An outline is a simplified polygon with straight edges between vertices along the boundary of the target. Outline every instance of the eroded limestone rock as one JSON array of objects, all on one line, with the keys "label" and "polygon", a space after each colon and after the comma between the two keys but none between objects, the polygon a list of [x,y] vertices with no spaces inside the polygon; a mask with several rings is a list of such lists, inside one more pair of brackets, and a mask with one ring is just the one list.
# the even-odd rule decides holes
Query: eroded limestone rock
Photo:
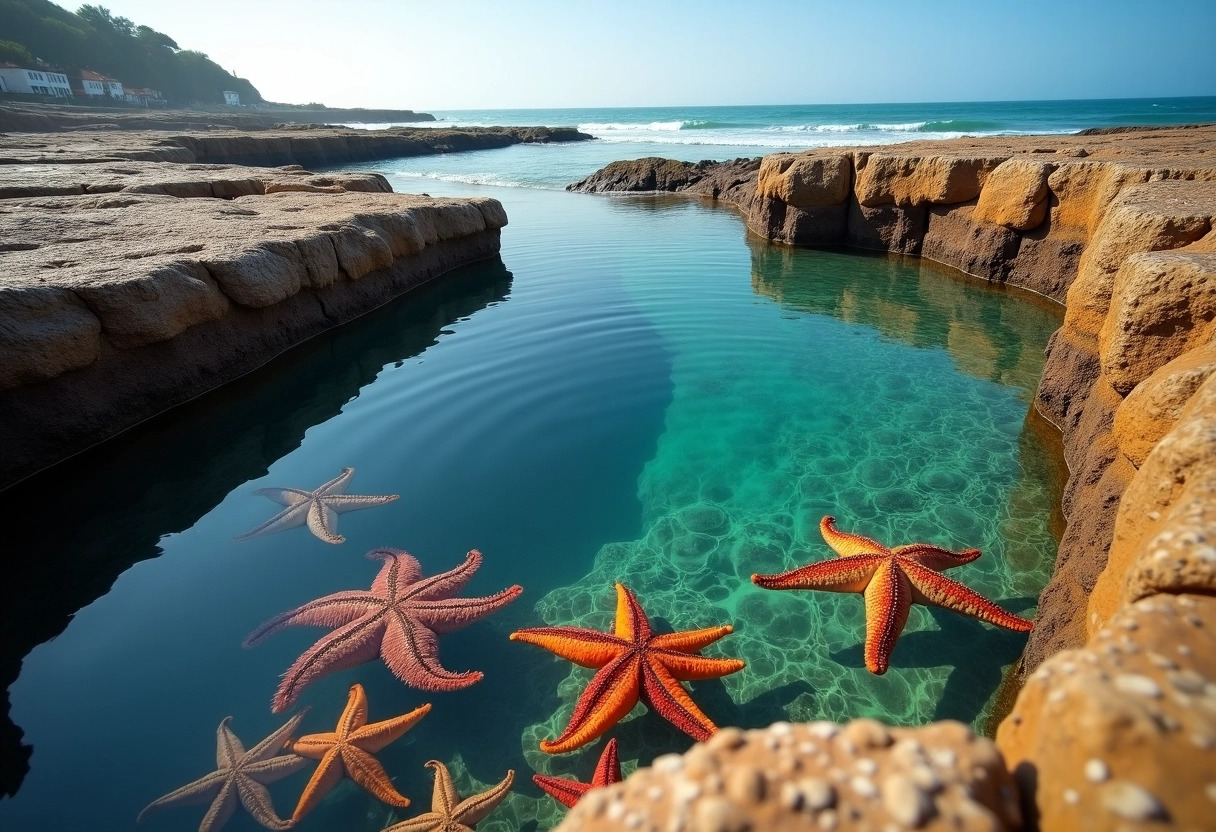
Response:
[{"label": "eroded limestone rock", "polygon": [[1048,204],[1048,178],[1055,168],[1054,164],[1027,159],[1011,158],[998,165],[985,179],[974,214],[975,220],[996,224],[1017,231],[1027,231],[1040,225],[1047,216]]},{"label": "eroded limestone rock", "polygon": [[1200,386],[1216,372],[1216,342],[1211,342],[1171,360],[1134,388],[1119,406],[1114,419],[1113,432],[1120,450],[1132,464],[1139,468],[1153,448],[1174,426],[1191,397]]},{"label": "eroded limestone rock", "polygon": [[1033,673],[997,734],[997,743],[1017,779],[1042,832],[1160,829],[1209,830],[1216,806],[1216,598],[1190,595],[1162,595],[1130,605],[1111,620],[1087,648],[1058,653]]},{"label": "eroded limestone rock", "polygon": [[809,830],[1014,830],[1022,826],[1015,785],[992,741],[977,737],[962,723],[940,722],[920,728],[891,728],[864,718],[841,726],[827,722],[801,724],[777,723],[763,730],[724,729],[683,755],[665,755],[629,777],[624,783],[590,792],[573,808],[558,830],[683,830],[701,832]]}]

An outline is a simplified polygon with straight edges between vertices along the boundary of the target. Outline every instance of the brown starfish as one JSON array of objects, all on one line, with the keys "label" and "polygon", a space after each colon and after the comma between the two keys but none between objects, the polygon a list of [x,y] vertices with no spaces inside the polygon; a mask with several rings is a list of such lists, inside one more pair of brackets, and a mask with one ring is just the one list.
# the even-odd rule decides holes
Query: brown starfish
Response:
[{"label": "brown starfish", "polygon": [[514,777],[514,770],[509,770],[501,782],[487,790],[461,800],[446,766],[441,762],[433,760],[424,764],[434,770],[434,787],[431,811],[388,827],[382,832],[471,832],[477,823],[484,818],[505,799],[510,790]]},{"label": "brown starfish", "polygon": [[916,543],[888,548],[862,535],[842,532],[835,528],[833,516],[825,516],[820,523],[821,535],[839,557],[811,564],[777,575],[751,575],[755,584],[766,589],[807,589],[860,593],[864,595],[867,623],[864,655],[867,669],[880,676],[887,671],[892,651],[904,627],[912,604],[917,603],[942,607],[1015,631],[1026,632],[1032,629],[1032,622],[1007,612],[969,588],[940,574],[942,570],[969,563],[982,555],[977,549],[954,552],[930,544]]},{"label": "brown starfish", "polygon": [[267,829],[280,830],[290,829],[294,821],[280,819],[274,810],[269,793],[264,784],[272,783],[303,768],[308,760],[294,754],[276,756],[294,731],[304,715],[303,711],[247,752],[229,727],[232,717],[224,717],[217,730],[217,770],[179,788],[154,801],[142,810],[137,818],[137,824],[151,811],[160,808],[196,804],[212,797],[212,802],[199,828],[199,832],[213,832],[220,829],[234,813],[238,800],[255,820]]},{"label": "brown starfish", "polygon": [[419,562],[406,552],[393,549],[375,549],[366,556],[384,562],[369,591],[341,591],[310,602],[270,620],[247,637],[243,646],[250,647],[286,626],[309,624],[333,629],[300,656],[286,672],[272,701],[272,711],[279,714],[292,706],[304,686],[322,675],[361,664],[380,655],[393,673],[407,685],[430,691],[454,690],[470,686],[484,677],[481,672],[452,673],[439,665],[437,635],[456,630],[491,613],[515,599],[523,590],[518,584],[491,596],[480,598],[453,598],[468,582],[483,560],[478,550],[469,550],[463,565],[423,580]]},{"label": "brown starfish", "polygon": [[290,743],[290,750],[304,757],[321,760],[301,796],[292,817],[293,822],[297,822],[317,805],[326,794],[346,775],[383,802],[400,807],[408,806],[411,801],[396,791],[384,769],[373,755],[404,734],[430,711],[431,706],[427,704],[395,718],[371,724],[367,723],[368,706],[365,691],[359,683],[350,688],[348,702],[339,719],[334,732],[306,735]]}]

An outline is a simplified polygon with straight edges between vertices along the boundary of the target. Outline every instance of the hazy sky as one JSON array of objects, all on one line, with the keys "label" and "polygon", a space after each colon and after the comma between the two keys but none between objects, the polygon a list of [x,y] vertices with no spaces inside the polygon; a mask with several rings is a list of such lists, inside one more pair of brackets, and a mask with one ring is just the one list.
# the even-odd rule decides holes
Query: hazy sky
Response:
[{"label": "hazy sky", "polygon": [[195,4],[157,0],[101,0],[113,13],[170,34],[183,48],[202,50],[227,69],[251,80],[269,101],[440,110],[472,108],[905,102],[1216,95],[1216,0],[1015,0],[859,0],[728,3],[715,0],[618,0],[609,3],[572,0],[348,0],[209,0]]}]

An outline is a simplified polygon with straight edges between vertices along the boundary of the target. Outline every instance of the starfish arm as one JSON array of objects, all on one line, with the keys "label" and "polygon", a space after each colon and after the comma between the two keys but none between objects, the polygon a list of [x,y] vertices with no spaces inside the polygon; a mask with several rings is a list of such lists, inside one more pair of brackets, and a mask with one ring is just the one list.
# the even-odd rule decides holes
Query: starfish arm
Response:
[{"label": "starfish arm", "polygon": [[514,778],[514,771],[509,769],[504,779],[490,789],[467,798],[457,805],[452,814],[452,819],[457,822],[471,827],[483,819],[504,800],[511,788]]},{"label": "starfish arm", "polygon": [[479,550],[473,549],[467,553],[463,563],[452,569],[415,582],[409,589],[407,597],[419,600],[430,600],[450,597],[462,589],[481,565],[483,558]]},{"label": "starfish arm", "polygon": [[297,822],[314,809],[326,794],[341,781],[344,773],[343,765],[336,748],[332,748],[325,754],[303,790],[292,815],[292,821]]},{"label": "starfish arm", "polygon": [[682,653],[692,653],[703,648],[729,634],[734,632],[732,624],[690,631],[676,632],[652,637],[650,645],[655,648],[674,651]]},{"label": "starfish arm", "polygon": [[248,777],[238,776],[235,781],[238,793],[242,804],[250,815],[265,828],[273,830],[287,830],[294,824],[292,820],[279,818],[273,807],[271,797],[267,788]]},{"label": "starfish arm", "polygon": [[865,591],[866,625],[866,638],[864,652],[867,669],[878,676],[887,672],[892,651],[905,625],[913,598],[911,586],[908,579],[892,560],[888,560],[887,565],[876,573]]},{"label": "starfish arm", "polygon": [[637,600],[636,595],[630,590],[618,582],[615,586],[617,597],[617,602],[614,634],[627,641],[642,642],[651,639],[652,631],[647,616]]},{"label": "starfish arm", "polygon": [[605,746],[598,761],[590,786],[595,787],[601,787],[622,781],[622,777],[619,758],[618,741],[614,737]]},{"label": "starfish arm", "polygon": [[515,585],[491,596],[476,598],[450,598],[431,600],[414,600],[409,605],[412,615],[419,621],[437,633],[442,634],[459,629],[494,612],[517,598],[523,591],[519,585]]},{"label": "starfish arm", "polygon": [[142,821],[146,815],[155,810],[168,807],[196,805],[215,799],[229,779],[230,771],[225,769],[212,772],[157,799],[144,808],[137,817],[137,823]]},{"label": "starfish arm", "polygon": [[324,501],[317,499],[310,504],[307,514],[307,526],[314,536],[323,541],[332,544],[339,544],[345,541],[345,537],[337,533],[336,529],[337,523],[337,513]]},{"label": "starfish arm", "polygon": [[240,740],[230,728],[232,717],[227,715],[219,724],[217,728],[217,750],[216,754],[217,768],[234,768],[246,752]]},{"label": "starfish arm", "polygon": [[435,812],[428,812],[413,818],[404,820],[387,828],[382,832],[435,832],[446,829],[447,818]]},{"label": "starfish arm", "polygon": [[335,731],[343,737],[348,737],[352,732],[367,724],[368,708],[366,692],[361,684],[356,683],[348,690],[348,701],[341,714]]},{"label": "starfish arm", "polygon": [[915,563],[903,562],[903,566],[912,585],[914,599],[919,603],[935,605],[977,618],[991,624],[1019,632],[1028,632],[1034,627],[1032,622],[1007,612],[992,602],[962,584]]},{"label": "starfish arm", "polygon": [[510,640],[534,644],[578,665],[590,668],[600,668],[619,657],[628,646],[628,642],[613,635],[585,628],[569,627],[524,628],[509,635]]},{"label": "starfish arm", "polygon": [[234,813],[238,803],[238,789],[231,778],[223,787],[212,802],[200,823],[199,832],[218,832],[228,821]]},{"label": "starfish arm", "polygon": [[272,487],[258,489],[252,492],[256,495],[265,497],[284,506],[291,506],[312,498],[312,493],[303,490],[291,488],[276,488]]},{"label": "starfish arm", "polygon": [[299,502],[291,505],[253,529],[234,538],[237,541],[243,541],[261,536],[276,533],[300,525],[305,522],[307,512],[310,502]]},{"label": "starfish arm", "polygon": [[312,681],[328,673],[362,664],[376,657],[384,627],[383,619],[363,618],[335,630],[320,639],[299,657],[286,672],[272,700],[272,712],[280,713],[288,709],[297,699],[302,688]]},{"label": "starfish arm", "polygon": [[717,726],[698,708],[682,685],[657,661],[645,661],[642,666],[642,699],[648,706],[669,722],[698,741],[705,741],[717,730]]},{"label": "starfish arm", "polygon": [[257,762],[271,758],[278,754],[289,740],[290,736],[295,732],[308,710],[304,710],[290,718],[286,723],[247,752],[244,756],[244,763]]},{"label": "starfish arm", "polygon": [[982,553],[977,549],[968,549],[960,552],[956,552],[929,544],[916,543],[894,547],[891,551],[897,556],[911,559],[924,566],[935,571],[940,571],[969,563],[980,557]]},{"label": "starfish arm", "polygon": [[343,467],[339,475],[329,481],[318,487],[314,493],[318,495],[342,494],[345,490],[354,473],[355,469],[351,467]]},{"label": "starfish arm", "polygon": [[380,548],[369,551],[366,556],[369,560],[381,560],[382,565],[370,589],[370,593],[386,600],[397,597],[400,588],[409,586],[421,579],[421,566],[417,559],[405,551],[391,548]]},{"label": "starfish arm", "polygon": [[459,802],[458,792],[447,768],[442,762],[431,760],[423,765],[432,769],[434,776],[432,803],[433,811],[446,817],[451,817]]},{"label": "starfish arm", "polygon": [[339,735],[333,732],[305,735],[290,743],[291,752],[303,757],[320,760],[339,742]]},{"label": "starfish arm", "polygon": [[622,655],[595,674],[577,701],[569,724],[559,737],[552,741],[542,740],[540,750],[551,754],[562,753],[580,747],[602,735],[633,709],[639,698],[639,657],[631,652]]},{"label": "starfish arm", "polygon": [[719,659],[700,656],[691,656],[679,653],[652,652],[655,661],[661,662],[670,674],[679,681],[690,681],[717,678],[737,672],[745,667],[745,662],[738,659]]},{"label": "starfish arm", "polygon": [[397,612],[390,619],[381,644],[380,654],[392,673],[408,686],[430,691],[444,691],[457,690],[470,686],[483,678],[483,674],[477,671],[454,673],[444,668],[439,662],[438,655],[437,636],[431,631]]},{"label": "starfish arm", "polygon": [[824,516],[820,523],[820,531],[826,543],[840,556],[848,556],[868,554],[889,554],[889,550],[872,539],[857,534],[842,532],[835,527],[835,518],[831,516]]},{"label": "starfish arm", "polygon": [[287,754],[246,765],[242,768],[243,772],[252,777],[258,782],[266,784],[273,783],[302,769],[309,763],[304,757],[294,754]]},{"label": "starfish arm", "polygon": [[319,598],[272,618],[253,631],[243,642],[243,647],[250,648],[269,636],[288,626],[308,625],[332,628],[339,627],[373,613],[382,608],[384,602],[374,594],[364,591],[343,591]]},{"label": "starfish arm", "polygon": [[769,589],[811,589],[841,592],[862,592],[880,567],[889,561],[889,557],[881,554],[865,554],[839,557],[835,559],[813,563],[778,575],[752,575],[752,581],[758,586]]},{"label": "starfish arm", "polygon": [[391,719],[363,726],[351,734],[350,743],[370,753],[376,753],[400,737],[408,731],[430,712],[432,706],[427,703],[407,713]]},{"label": "starfish arm", "polygon": [[335,512],[340,513],[359,510],[386,504],[398,500],[401,496],[397,494],[385,495],[343,495],[325,496],[322,501]]},{"label": "starfish arm", "polygon": [[382,802],[401,808],[408,806],[411,801],[396,790],[382,765],[370,754],[355,747],[348,746],[343,750],[342,758],[351,779]]},{"label": "starfish arm", "polygon": [[539,774],[534,774],[532,780],[540,789],[568,808],[572,808],[585,793],[592,788],[591,784]]}]

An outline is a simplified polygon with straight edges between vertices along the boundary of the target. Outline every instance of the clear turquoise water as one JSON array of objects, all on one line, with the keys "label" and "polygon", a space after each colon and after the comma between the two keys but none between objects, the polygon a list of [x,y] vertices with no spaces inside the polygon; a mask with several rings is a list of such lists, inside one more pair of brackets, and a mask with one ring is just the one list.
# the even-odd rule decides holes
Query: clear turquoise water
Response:
[{"label": "clear turquoise water", "polygon": [[576,126],[598,140],[546,154],[541,148],[533,155],[538,164],[525,166],[491,164],[493,156],[465,167],[441,165],[422,174],[436,178],[477,183],[561,187],[614,160],[658,156],[686,160],[723,159],[828,146],[887,144],[906,141],[976,136],[1069,133],[1088,128],[1216,122],[1216,97],[1010,102],[963,102],[892,104],[496,110],[435,111],[436,122],[409,125],[435,127],[509,125]]},{"label": "clear turquoise water", "polygon": [[[128,829],[146,803],[210,770],[216,723],[231,714],[236,733],[250,745],[283,723],[268,707],[280,674],[322,631],[300,627],[243,651],[241,639],[267,617],[323,594],[368,586],[377,568],[362,556],[379,545],[409,549],[430,573],[450,568],[473,546],[487,559],[467,591],[483,595],[520,582],[526,594],[499,614],[441,639],[441,658],[451,669],[481,669],[486,679],[465,691],[432,695],[404,688],[377,662],[332,675],[305,689],[306,732],[330,730],[355,680],[367,687],[372,719],[388,718],[430,700],[433,713],[379,757],[418,810],[430,802],[429,758],[449,762],[465,791],[517,770],[517,792],[481,829],[548,828],[561,813],[528,782],[533,769],[586,779],[600,748],[544,759],[535,742],[560,728],[588,672],[505,638],[512,629],[548,622],[608,627],[612,580],[625,579],[660,627],[687,628],[731,621],[738,630],[706,652],[745,658],[749,668],[727,679],[694,684],[695,698],[720,725],[758,726],[776,720],[874,715],[904,723],[951,717],[983,726],[1004,670],[1016,659],[1025,638],[949,614],[915,610],[886,677],[868,675],[861,660],[862,610],[859,597],[759,591],[746,577],[827,556],[815,527],[822,514],[891,544],[915,539],[984,549],[984,558],[951,573],[1013,611],[1030,616],[1053,561],[1049,516],[1058,499],[1051,452],[1025,419],[1046,339],[1060,321],[1055,311],[912,262],[771,247],[747,236],[736,214],[677,199],[609,199],[527,188],[479,188],[435,180],[432,193],[492,193],[508,208],[501,260],[471,267],[284,356],[258,373],[5,494],[14,513],[13,551],[63,564],[51,583],[10,602],[7,619],[50,637],[49,603],[94,596],[58,637],[33,649],[12,689],[13,716],[35,748],[31,772],[16,799],[0,801],[0,829]],[[315,487],[344,466],[356,467],[352,492],[402,494],[396,503],[341,517],[346,544],[327,546],[301,528],[238,545],[231,538],[266,519],[275,506],[250,492],[265,486]],[[346,782],[298,826],[302,830],[376,830],[403,816]],[[627,768],[691,742],[640,707],[615,730]],[[201,810],[166,810],[145,820],[144,829],[171,832],[196,829]],[[309,774],[304,771],[271,787],[280,814],[288,814]],[[509,148],[492,159],[509,174],[533,163],[532,148]],[[404,159],[382,165],[398,185],[421,163]],[[488,154],[467,154],[444,163],[479,170]],[[225,828],[248,832],[258,827],[240,814]]]}]

